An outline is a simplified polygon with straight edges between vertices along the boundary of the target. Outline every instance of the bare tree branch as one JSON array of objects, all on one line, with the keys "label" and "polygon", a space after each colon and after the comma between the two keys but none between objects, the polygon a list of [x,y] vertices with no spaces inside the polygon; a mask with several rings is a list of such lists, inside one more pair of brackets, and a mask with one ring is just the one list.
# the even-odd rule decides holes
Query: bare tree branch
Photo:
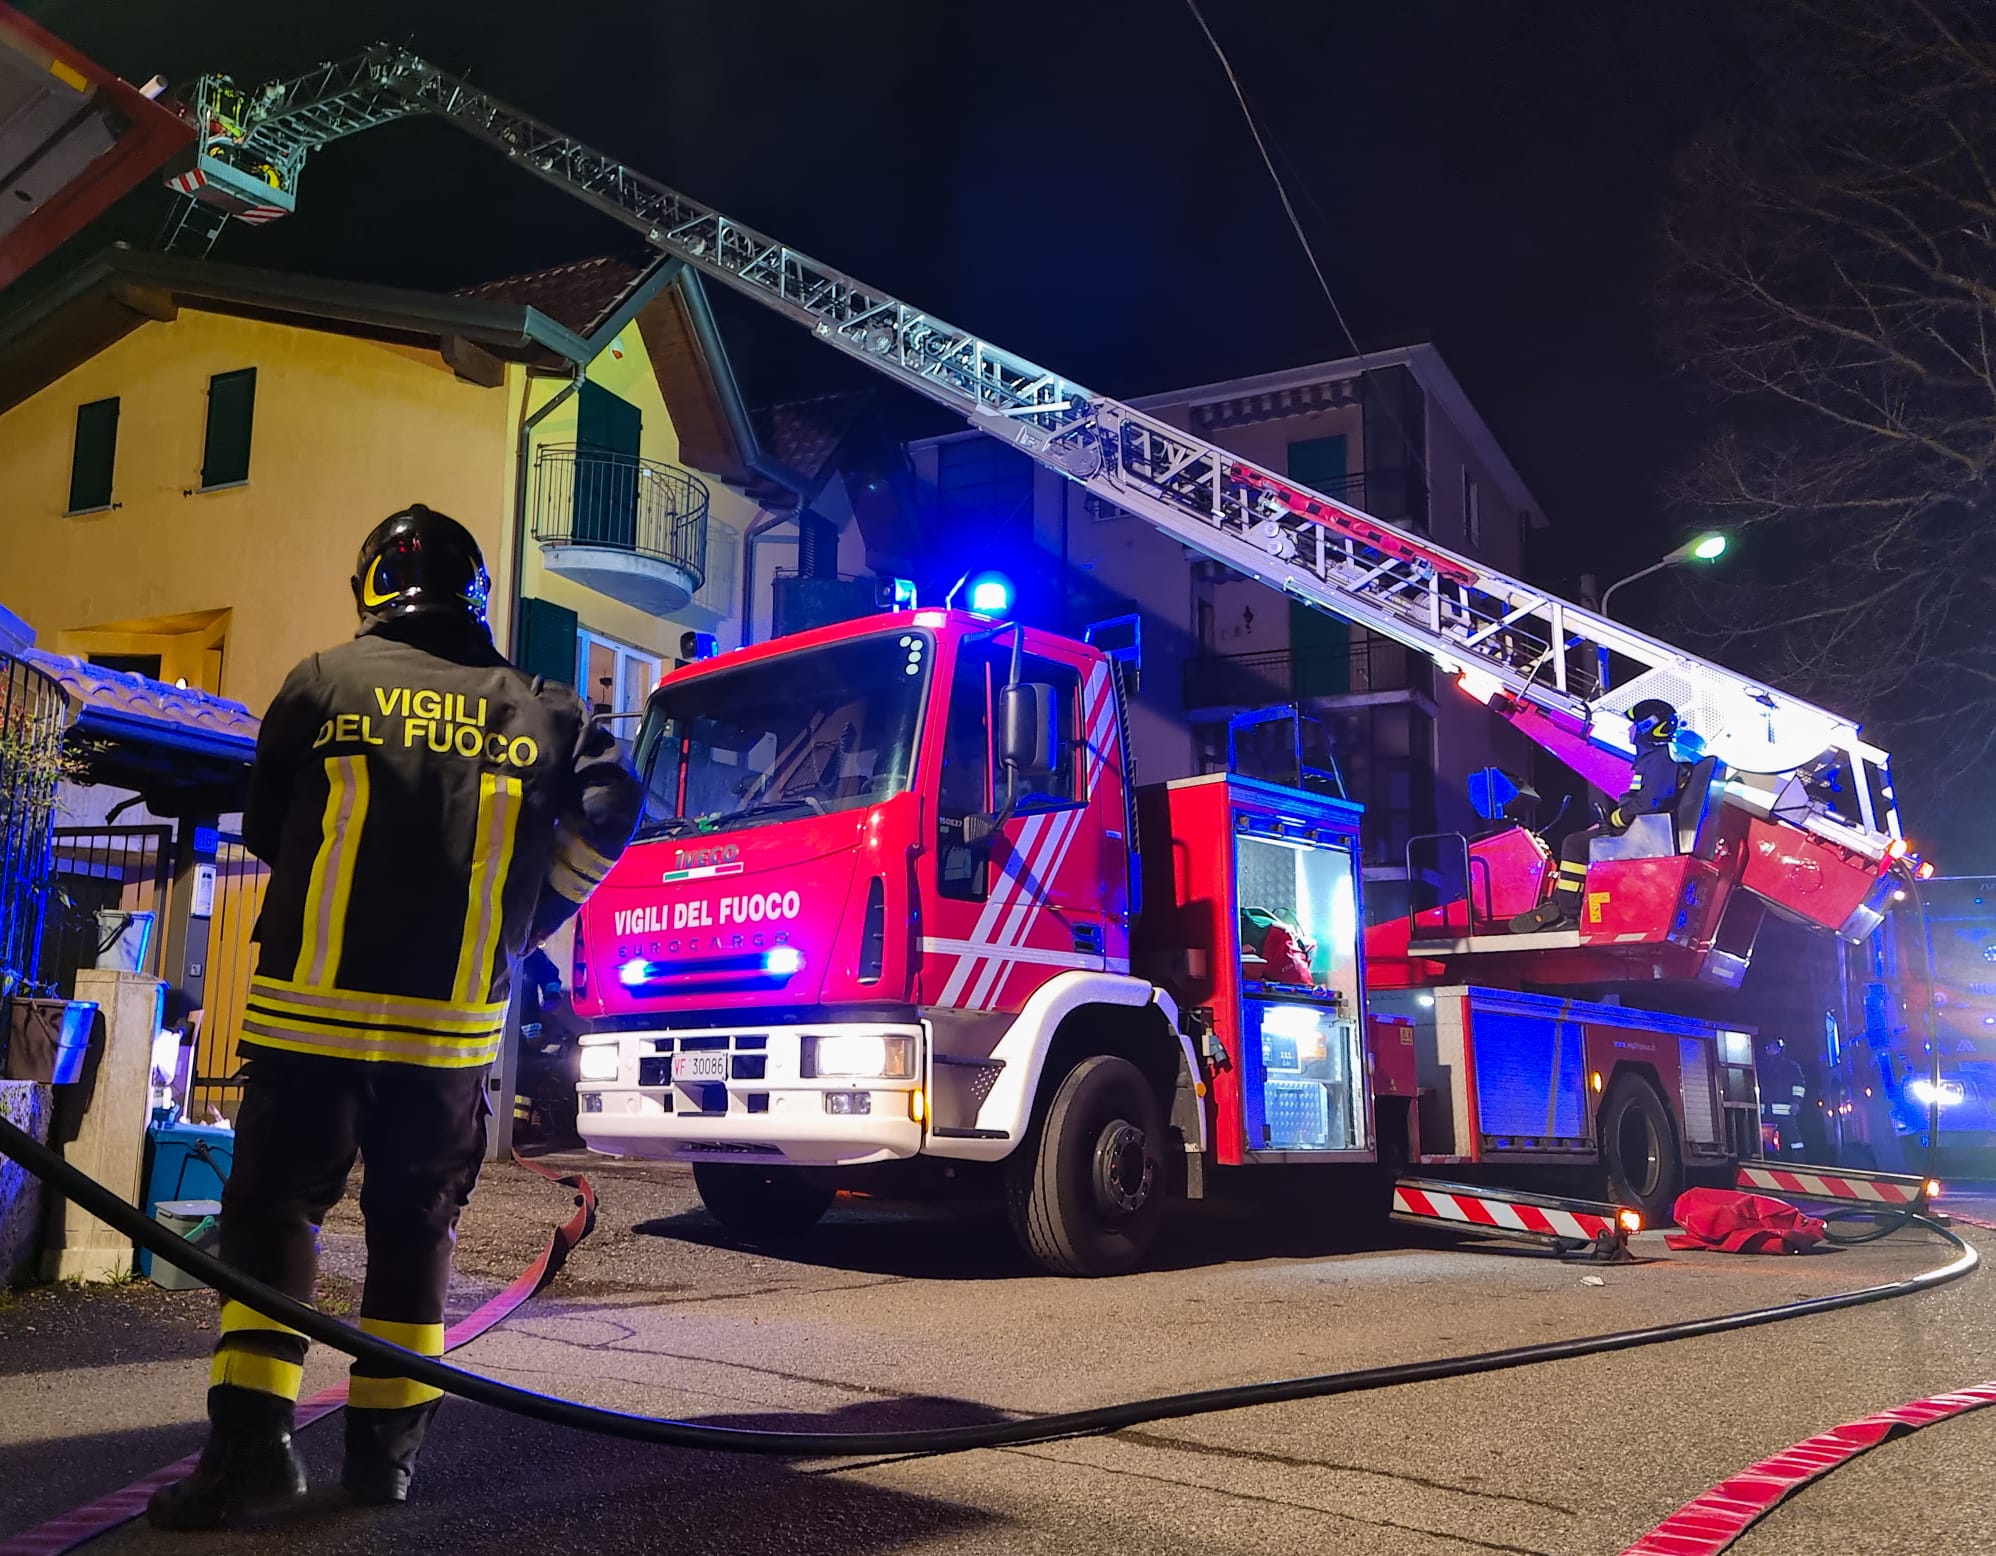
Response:
[{"label": "bare tree branch", "polygon": [[1748,531],[1757,574],[1678,600],[1682,628],[1803,693],[1860,718],[1920,769],[1907,775],[1929,801],[1996,753],[1996,277],[1996,14],[1986,0],[1749,0],[1741,15],[1761,72],[1750,102],[1682,153],[1661,230],[1660,337],[1667,354],[1710,413],[1711,436],[1673,483],[1673,500]]}]

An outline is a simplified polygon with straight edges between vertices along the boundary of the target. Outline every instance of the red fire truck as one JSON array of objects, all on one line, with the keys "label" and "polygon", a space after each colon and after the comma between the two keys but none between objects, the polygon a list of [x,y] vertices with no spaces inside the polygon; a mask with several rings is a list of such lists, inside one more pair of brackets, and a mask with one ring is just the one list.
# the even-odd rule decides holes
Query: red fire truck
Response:
[{"label": "red fire truck", "polygon": [[1860,941],[1909,867],[1885,754],[1849,721],[1370,516],[865,284],[659,182],[404,50],[384,45],[252,91],[206,76],[187,99],[202,166],[179,178],[175,245],[205,251],[222,221],[281,217],[317,147],[417,113],[440,118],[634,230],[650,247],[806,327],[819,339],[1215,562],[1417,652],[1601,791],[1628,787],[1631,707],[1662,698],[1704,743],[1676,811],[1595,841],[1579,928],[1512,936],[1505,921],[1549,888],[1544,842],[1515,826],[1445,842],[1461,865],[1454,897],[1362,935],[1355,805],[1227,775],[1132,789],[1118,653],[977,613],[911,610],[760,645],[669,675],[649,703],[637,748],[650,792],[641,838],[581,915],[577,1007],[599,1023],[582,1055],[581,1129],[596,1148],[692,1162],[707,1203],[729,1224],[766,1231],[807,1227],[851,1173],[1001,1179],[1021,1240],[1050,1269],[1100,1274],[1140,1261],[1169,1192],[1283,1186],[1309,1204],[1386,1204],[1385,1182],[1402,1161],[1446,1162],[1460,1174],[1604,1171],[1613,1193],[1657,1215],[1682,1181],[1751,1142],[1753,1075],[1745,1034],[1615,1003],[1631,983],[1739,982],[1766,910]]},{"label": "red fire truck", "polygon": [[[1661,1217],[1688,1176],[1723,1178],[1757,1133],[1750,1036],[1686,1018],[1492,985],[1523,958],[1548,962],[1551,980],[1626,981],[1637,957],[1684,972],[1700,959],[1735,965],[1717,935],[1729,894],[1766,889],[1754,815],[1711,784],[1646,858],[1605,859],[1590,872],[1589,900],[1606,927],[1523,937],[1494,932],[1546,879],[1544,844],[1517,827],[1465,844],[1477,889],[1453,904],[1363,933],[1357,804],[1229,774],[1132,787],[1118,664],[1091,644],[962,611],[914,609],[782,638],[670,673],[649,703],[637,748],[649,795],[639,840],[583,911],[576,945],[576,1004],[594,1025],[582,1055],[580,1130],[593,1150],[691,1162],[704,1200],[728,1226],[762,1235],[801,1231],[825,1211],[838,1185],[891,1179],[902,1193],[983,1178],[1003,1192],[1019,1239],[1050,1270],[1110,1274],[1141,1261],[1169,1194],[1271,1189],[1317,1207],[1384,1208],[1390,1177],[1407,1163],[1447,1164],[1452,1176],[1604,1175],[1616,1199]],[[1841,928],[1862,875],[1866,901],[1891,882],[1894,866],[1850,855],[1825,862],[1854,876],[1831,893]],[[1799,833],[1778,846],[1799,860],[1813,840]]]}]

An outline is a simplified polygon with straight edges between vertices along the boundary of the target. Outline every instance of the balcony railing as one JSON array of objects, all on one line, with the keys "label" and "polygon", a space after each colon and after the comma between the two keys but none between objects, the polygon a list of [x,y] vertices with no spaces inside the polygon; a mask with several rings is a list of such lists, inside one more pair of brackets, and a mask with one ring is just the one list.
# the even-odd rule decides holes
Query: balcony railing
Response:
[{"label": "balcony railing", "polygon": [[691,573],[696,587],[703,578],[709,497],[707,486],[689,471],[656,461],[568,445],[549,445],[538,450],[534,487],[533,534],[543,544],[591,545],[623,550],[672,564]]},{"label": "balcony railing", "polygon": [[1240,655],[1208,656],[1187,661],[1183,668],[1183,705],[1188,709],[1257,708],[1314,698],[1405,691],[1431,692],[1431,662],[1390,639],[1357,640],[1346,651],[1273,651]]}]

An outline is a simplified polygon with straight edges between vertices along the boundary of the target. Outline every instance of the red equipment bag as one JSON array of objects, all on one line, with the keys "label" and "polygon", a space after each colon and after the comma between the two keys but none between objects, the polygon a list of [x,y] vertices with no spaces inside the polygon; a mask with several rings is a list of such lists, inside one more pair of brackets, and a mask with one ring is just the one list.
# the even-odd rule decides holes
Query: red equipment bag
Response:
[{"label": "red equipment bag", "polygon": [[1673,1217],[1683,1230],[1666,1238],[1667,1246],[1675,1250],[1698,1249],[1748,1253],[1796,1253],[1823,1241],[1827,1231],[1824,1222],[1781,1200],[1730,1190],[1694,1187],[1681,1194],[1673,1206]]}]

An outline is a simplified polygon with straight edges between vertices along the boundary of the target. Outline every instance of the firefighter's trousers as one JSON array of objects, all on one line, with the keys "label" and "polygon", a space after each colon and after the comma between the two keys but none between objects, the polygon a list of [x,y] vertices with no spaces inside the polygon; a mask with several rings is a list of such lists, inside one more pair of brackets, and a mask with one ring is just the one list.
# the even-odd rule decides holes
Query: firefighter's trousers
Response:
[{"label": "firefighter's trousers", "polygon": [[[262,1052],[250,1062],[236,1127],[234,1169],[222,1192],[221,1256],[228,1264],[304,1303],[314,1301],[320,1222],[342,1193],[358,1153],[364,1162],[360,1204],[365,1222],[367,1266],[359,1323],[363,1331],[427,1356],[442,1354],[444,1301],[458,1217],[478,1177],[486,1141],[486,1068],[447,1069]],[[213,1389],[246,1390],[295,1402],[308,1343],[302,1334],[226,1300],[210,1380]],[[349,1389],[349,1431],[374,1425],[389,1438],[418,1437],[440,1393],[365,1361],[354,1362]]]},{"label": "firefighter's trousers", "polygon": [[1578,912],[1583,895],[1593,839],[1604,836],[1619,837],[1629,829],[1630,823],[1618,807],[1611,810],[1604,824],[1569,833],[1561,844],[1554,899],[1566,911]]}]

